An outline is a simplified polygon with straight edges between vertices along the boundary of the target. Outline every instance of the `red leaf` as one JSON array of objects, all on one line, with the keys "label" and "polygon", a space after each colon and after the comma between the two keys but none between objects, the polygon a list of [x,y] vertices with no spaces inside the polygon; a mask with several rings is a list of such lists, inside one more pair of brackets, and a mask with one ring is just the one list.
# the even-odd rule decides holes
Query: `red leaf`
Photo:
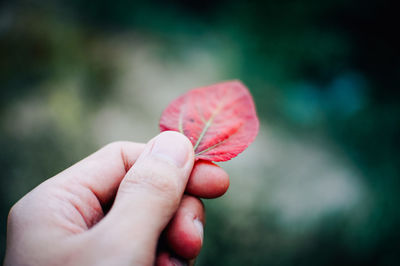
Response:
[{"label": "red leaf", "polygon": [[160,131],[172,130],[180,132],[186,135],[191,141],[194,147],[196,158],[211,161],[226,161],[236,156],[248,147],[255,138],[258,132],[259,122],[257,117],[253,100],[247,88],[239,81],[229,81],[194,89],[181,96],[172,102],[164,111],[160,120]]}]

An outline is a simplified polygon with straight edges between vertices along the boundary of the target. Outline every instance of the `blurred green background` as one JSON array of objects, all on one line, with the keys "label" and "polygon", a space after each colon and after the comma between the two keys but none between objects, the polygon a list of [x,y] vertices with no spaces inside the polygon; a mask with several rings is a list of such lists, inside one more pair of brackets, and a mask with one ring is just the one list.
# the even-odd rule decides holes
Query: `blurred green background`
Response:
[{"label": "blurred green background", "polygon": [[398,10],[393,1],[330,0],[320,1],[229,1],[223,0],[81,1],[48,1],[16,0],[0,2],[0,248],[0,258],[4,255],[7,212],[12,205],[35,186],[111,141],[126,140],[145,142],[158,133],[158,120],[162,111],[172,99],[191,88],[229,79],[241,79],[252,91],[261,121],[261,128],[256,143],[234,160],[221,164],[231,175],[230,191],[220,199],[206,200],[207,220],[204,248],[198,260],[199,265],[399,265],[400,235],[400,161],[398,150],[400,146],[400,62]]}]

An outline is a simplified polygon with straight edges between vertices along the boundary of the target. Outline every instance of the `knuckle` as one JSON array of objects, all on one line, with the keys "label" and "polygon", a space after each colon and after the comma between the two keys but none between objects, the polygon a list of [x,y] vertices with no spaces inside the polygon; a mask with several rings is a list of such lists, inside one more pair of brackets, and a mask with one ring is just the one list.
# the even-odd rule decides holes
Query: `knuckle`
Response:
[{"label": "knuckle", "polygon": [[143,144],[144,143],[140,143],[128,141],[113,141],[115,142],[111,142],[102,147],[101,150],[107,150],[116,152],[120,152],[126,149],[138,148],[142,146]]},{"label": "knuckle", "polygon": [[13,223],[17,220],[19,220],[20,214],[21,213],[20,209],[21,205],[20,201],[19,201],[13,205],[10,210],[8,214],[8,221],[9,223]]},{"label": "knuckle", "polygon": [[123,147],[126,142],[122,141],[116,141],[112,142],[104,146],[102,149],[119,150]]}]

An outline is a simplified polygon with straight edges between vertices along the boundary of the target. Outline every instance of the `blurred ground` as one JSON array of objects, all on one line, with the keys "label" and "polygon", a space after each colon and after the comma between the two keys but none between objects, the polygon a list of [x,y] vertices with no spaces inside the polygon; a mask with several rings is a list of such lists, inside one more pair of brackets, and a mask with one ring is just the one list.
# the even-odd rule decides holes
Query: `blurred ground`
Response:
[{"label": "blurred ground", "polygon": [[396,8],[387,1],[280,1],[171,1],[152,1],[140,3],[117,0],[112,2],[58,1],[21,1],[0,2],[0,162],[0,250],[4,250],[7,213],[12,204],[38,184],[109,142],[119,140],[145,142],[158,133],[158,120],[162,111],[171,100],[191,88],[229,79],[241,79],[251,89],[261,120],[260,134],[250,148],[234,160],[220,164],[231,175],[231,188],[222,199],[206,200],[207,220],[204,248],[197,265],[396,265],[400,262],[398,254],[400,237],[397,229],[400,220],[399,153],[400,113],[399,98],[400,64],[398,32],[395,26]]}]

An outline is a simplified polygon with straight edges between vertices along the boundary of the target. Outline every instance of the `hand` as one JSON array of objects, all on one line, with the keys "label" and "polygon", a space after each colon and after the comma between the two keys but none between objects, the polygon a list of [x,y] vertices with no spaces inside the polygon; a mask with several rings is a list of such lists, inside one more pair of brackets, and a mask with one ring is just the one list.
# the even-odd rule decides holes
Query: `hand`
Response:
[{"label": "hand", "polygon": [[[192,145],[189,140],[180,133],[172,132],[164,132],[154,138],[147,145],[128,142],[119,142],[110,144],[35,188],[14,205],[9,213],[5,265],[178,265],[183,265],[187,260],[195,258],[201,249],[203,238],[204,210],[202,203],[197,197],[216,197],[224,194],[229,185],[228,176],[222,169],[211,163],[199,161],[194,166],[194,154]],[[184,191],[192,195],[183,195]]]}]

